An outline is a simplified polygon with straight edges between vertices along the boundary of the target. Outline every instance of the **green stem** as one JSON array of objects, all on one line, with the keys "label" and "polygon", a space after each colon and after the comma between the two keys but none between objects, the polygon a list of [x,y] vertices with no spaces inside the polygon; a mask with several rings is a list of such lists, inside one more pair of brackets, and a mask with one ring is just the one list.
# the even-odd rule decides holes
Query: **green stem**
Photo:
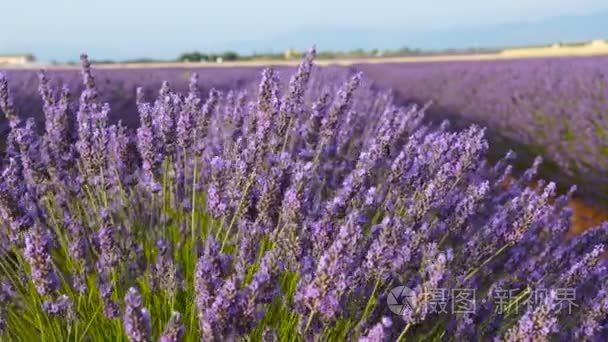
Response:
[{"label": "green stem", "polygon": [[308,330],[309,329],[315,314],[315,313],[314,309],[310,314],[307,320],[307,322],[304,329],[303,334],[305,335]]},{"label": "green stem", "polygon": [[449,236],[449,231],[445,233],[442,237],[438,244],[439,247],[441,248]]},{"label": "green stem", "polygon": [[[249,180],[242,197],[239,203],[239,207],[237,208],[237,212],[235,213],[225,234],[222,242],[220,250],[223,251],[225,244],[226,243],[231,231],[234,224],[242,208],[243,203],[245,199],[248,195],[249,189],[252,184],[255,177],[255,172],[253,172]],[[219,236],[219,231],[218,233],[218,238]]]},{"label": "green stem", "polygon": [[[196,191],[197,183],[197,169],[198,163],[196,157],[193,164],[192,183],[192,187],[191,220],[191,245],[193,257],[193,262],[195,266],[197,261],[196,240],[196,205],[197,189]],[[194,322],[195,318],[197,314],[197,310],[196,306],[193,301],[191,304],[190,317],[190,327],[189,325],[190,335],[194,341],[194,336],[196,332],[196,328]],[[195,282],[195,274],[192,281]]]},{"label": "green stem", "polygon": [[193,170],[192,192],[191,215],[191,235],[193,250],[195,250],[194,247],[196,239],[196,231],[195,226],[196,210],[195,212],[196,204],[196,197],[197,193],[196,189],[197,183],[197,179],[196,175],[197,169],[197,163],[195,159]]},{"label": "green stem", "polygon": [[479,270],[489,263],[491,261],[509,247],[510,247],[510,243],[506,244],[502,247],[496,252],[482,263],[479,267],[470,272],[465,276],[464,281],[466,281],[479,272]]},{"label": "green stem", "polygon": [[283,141],[281,152],[284,152],[287,145],[288,140],[289,136],[289,132],[291,129],[293,118],[290,118],[289,121],[286,132],[284,142]]},{"label": "green stem", "polygon": [[358,324],[357,325],[359,329],[361,324],[366,320],[369,313],[373,306],[372,301],[375,300],[376,294],[380,284],[380,277],[377,277],[375,283],[373,290],[369,298],[366,306],[360,320]]},{"label": "green stem", "polygon": [[162,213],[161,217],[163,218],[163,232],[167,233],[167,197],[168,193],[167,189],[168,179],[168,173],[169,163],[168,159],[165,159],[164,163],[163,172],[163,186]]},{"label": "green stem", "polygon": [[397,339],[396,342],[400,342],[404,340],[404,338],[411,326],[411,323],[408,323],[404,328],[403,330]]},{"label": "green stem", "polygon": [[108,206],[108,200],[106,192],[105,177],[104,173],[104,169],[102,166],[100,170],[101,172],[102,191],[101,192],[104,208],[107,208]]},{"label": "green stem", "polygon": [[84,341],[87,336],[87,333],[97,316],[102,310],[103,306],[104,305],[100,304],[95,312],[89,321],[84,330],[82,333],[81,337],[79,340],[80,342]]},{"label": "green stem", "polygon": [[509,303],[503,312],[509,313],[510,312],[512,307],[518,305],[520,300],[524,297],[529,294],[531,290],[530,287],[526,287],[526,289]]}]

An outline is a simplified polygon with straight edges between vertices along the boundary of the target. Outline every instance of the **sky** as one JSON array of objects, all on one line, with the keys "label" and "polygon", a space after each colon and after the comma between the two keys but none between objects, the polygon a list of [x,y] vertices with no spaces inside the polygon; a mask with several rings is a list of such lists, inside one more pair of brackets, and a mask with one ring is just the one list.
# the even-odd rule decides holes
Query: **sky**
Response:
[{"label": "sky", "polygon": [[[0,21],[4,29],[0,34],[0,54],[15,53],[32,53],[40,60],[54,60],[63,61],[77,58],[84,50],[96,59],[127,59],[143,57],[162,58],[174,58],[182,52],[193,50],[217,50],[234,49],[246,53],[255,48],[261,50],[278,50],[289,47],[290,39],[309,31],[321,35],[325,29],[396,30],[424,31],[457,28],[464,28],[539,20],[549,17],[592,13],[608,10],[608,3],[604,0],[411,0],[309,0],[301,1],[273,0],[224,0],[220,1],[196,0],[107,0],[93,1],[71,0],[0,0]],[[404,42],[395,42],[395,48],[403,46]],[[331,45],[319,49],[333,49]]]}]

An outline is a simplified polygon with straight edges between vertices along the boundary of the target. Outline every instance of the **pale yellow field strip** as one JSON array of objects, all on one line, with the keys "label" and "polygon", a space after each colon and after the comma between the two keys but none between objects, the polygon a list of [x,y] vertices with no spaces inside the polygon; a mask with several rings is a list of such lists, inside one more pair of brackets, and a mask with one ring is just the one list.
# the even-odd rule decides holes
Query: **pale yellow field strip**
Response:
[{"label": "pale yellow field strip", "polygon": [[[521,48],[504,50],[498,53],[478,54],[446,55],[424,56],[390,57],[340,59],[321,59],[314,61],[318,65],[348,65],[369,63],[373,64],[392,63],[412,63],[435,62],[462,61],[503,60],[509,59],[532,58],[597,56],[608,56],[608,43],[599,43],[580,46],[560,46],[537,48]],[[214,68],[237,67],[284,66],[295,66],[299,64],[299,60],[253,60],[247,61],[225,62],[221,63],[209,62],[178,62],[156,63],[138,63],[94,64],[97,69],[128,69],[151,68]],[[53,65],[32,64],[28,65],[0,65],[0,69],[48,69],[59,70],[80,69],[79,65]]]}]

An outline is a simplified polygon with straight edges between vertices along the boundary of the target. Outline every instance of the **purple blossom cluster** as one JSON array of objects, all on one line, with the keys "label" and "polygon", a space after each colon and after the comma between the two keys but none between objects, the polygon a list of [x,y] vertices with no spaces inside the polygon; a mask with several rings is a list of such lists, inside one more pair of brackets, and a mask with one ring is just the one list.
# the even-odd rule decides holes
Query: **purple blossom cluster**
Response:
[{"label": "purple blossom cluster", "polygon": [[[358,72],[338,81],[335,73],[313,67],[314,50],[310,50],[286,85],[277,70],[265,69],[258,87],[246,84],[227,93],[212,89],[203,93],[194,74],[185,93],[165,81],[151,103],[141,89],[137,94],[136,110],[141,123],[135,129],[110,121],[111,107],[102,100],[97,80],[85,55],[82,59],[83,89],[77,102],[64,87],[56,92],[43,72],[39,79],[47,126],[39,131],[32,120],[23,120],[18,107],[12,104],[4,76],[0,77],[0,107],[12,124],[5,148],[0,194],[0,330],[12,337],[26,333],[19,328],[30,323],[42,333],[68,334],[74,331],[103,331],[105,338],[151,341],[267,339],[390,341],[413,337],[542,341],[580,338],[607,339],[605,245],[608,241],[608,223],[574,237],[567,236],[571,213],[566,204],[573,191],[558,195],[555,183],[537,179],[540,158],[519,178],[511,175],[512,152],[494,164],[487,161],[488,144],[483,127],[450,130],[447,121],[438,125],[424,120],[428,106],[396,106],[390,94],[377,91]],[[438,300],[428,295],[439,290],[476,292],[479,302],[464,313],[428,309]],[[505,288],[514,293],[515,301],[531,301],[527,310],[498,310],[491,297]],[[411,290],[408,305],[397,312],[387,304],[392,289],[401,286]],[[562,310],[558,289],[576,290],[574,310]],[[533,302],[529,293],[538,288],[552,289],[543,301]],[[457,308],[456,298],[447,298],[443,305]],[[45,326],[39,312],[52,324]]]}]

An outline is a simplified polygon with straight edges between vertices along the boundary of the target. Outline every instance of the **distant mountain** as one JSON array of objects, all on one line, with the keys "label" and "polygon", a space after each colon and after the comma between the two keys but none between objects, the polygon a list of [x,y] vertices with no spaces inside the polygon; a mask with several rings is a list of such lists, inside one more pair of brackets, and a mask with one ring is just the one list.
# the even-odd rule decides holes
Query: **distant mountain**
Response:
[{"label": "distant mountain", "polygon": [[416,30],[393,28],[340,28],[324,27],[294,31],[279,35],[266,40],[238,42],[222,45],[240,52],[265,51],[280,51],[288,48],[305,49],[314,43],[322,50],[350,50],[360,48],[364,49],[409,47],[429,50],[478,47],[483,48],[495,48],[547,44],[555,42],[569,42],[586,41],[596,39],[608,39],[608,11],[589,15],[563,16],[549,18],[537,21],[521,22],[480,27],[458,28],[434,30]]}]

